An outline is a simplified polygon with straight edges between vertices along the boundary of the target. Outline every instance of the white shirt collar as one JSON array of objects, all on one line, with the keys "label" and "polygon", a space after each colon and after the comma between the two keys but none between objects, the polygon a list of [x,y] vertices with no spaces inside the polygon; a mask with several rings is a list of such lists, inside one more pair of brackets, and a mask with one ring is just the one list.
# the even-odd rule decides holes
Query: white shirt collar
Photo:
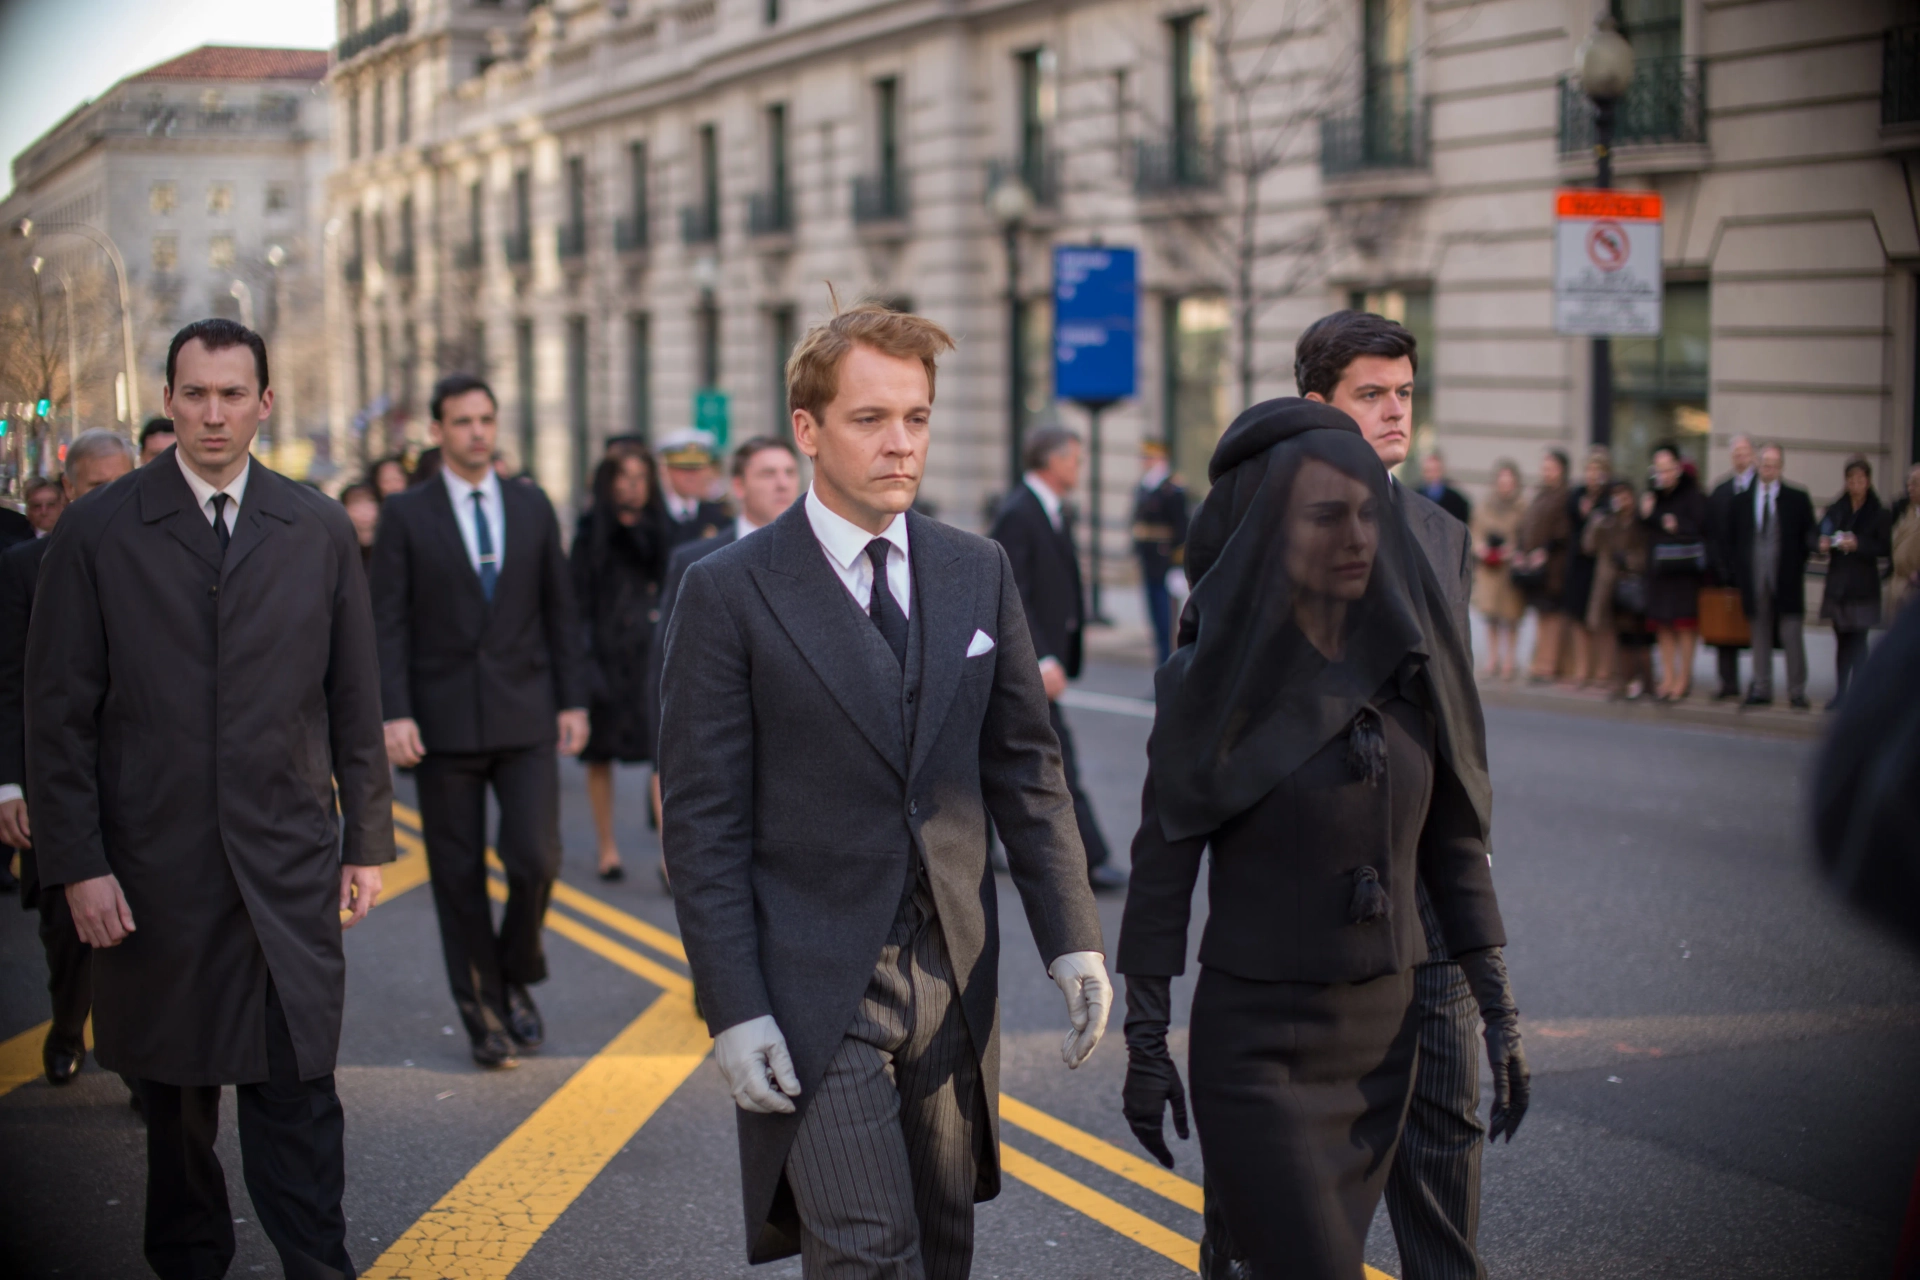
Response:
[{"label": "white shirt collar", "polygon": [[1057,528],[1060,523],[1062,500],[1037,473],[1028,472],[1023,478],[1024,482],[1040,501],[1050,523]]},{"label": "white shirt collar", "polygon": [[1170,469],[1166,463],[1157,463],[1146,471],[1140,482],[1142,488],[1149,489],[1157,489],[1170,477]]},{"label": "white shirt collar", "polygon": [[471,503],[471,495],[476,492],[483,494],[489,506],[498,506],[501,494],[498,472],[489,467],[482,481],[477,485],[470,483],[457,475],[449,468],[442,466],[440,472],[457,509],[463,509],[463,504]]},{"label": "white shirt collar", "polygon": [[[865,554],[866,548],[875,536],[834,512],[819,499],[810,486],[805,499],[806,514],[817,539],[829,556],[844,569],[852,570]],[[908,520],[897,514],[886,530],[878,536],[892,543],[910,558],[907,529]]]},{"label": "white shirt collar", "polygon": [[251,457],[232,481],[223,488],[217,489],[188,466],[183,457],[176,448],[175,457],[180,469],[195,497],[199,507],[204,511],[217,493],[225,493],[231,498],[233,508],[236,513],[241,506],[251,471]]},{"label": "white shirt collar", "polygon": [[669,513],[676,522],[683,522],[691,518],[697,513],[701,499],[697,497],[684,497],[668,489],[664,493]]},{"label": "white shirt collar", "polygon": [[736,516],[734,523],[734,537],[736,541],[743,539],[763,526],[755,525],[743,514]]},{"label": "white shirt collar", "polygon": [[1744,492],[1751,488],[1757,478],[1757,468],[1751,468],[1743,472],[1734,473],[1733,479],[1736,492]]}]

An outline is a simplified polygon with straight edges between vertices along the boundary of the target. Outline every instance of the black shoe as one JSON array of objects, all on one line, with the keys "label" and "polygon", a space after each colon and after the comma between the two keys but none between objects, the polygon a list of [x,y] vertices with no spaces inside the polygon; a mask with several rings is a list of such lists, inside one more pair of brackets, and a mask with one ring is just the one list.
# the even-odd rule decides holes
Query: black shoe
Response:
[{"label": "black shoe", "polygon": [[1790,707],[1796,710],[1811,710],[1811,705],[1808,699],[1803,696],[1792,696],[1789,701]]},{"label": "black shoe", "polygon": [[622,864],[616,863],[611,866],[597,872],[599,879],[608,883],[622,883],[626,877]]},{"label": "black shoe", "polygon": [[508,1029],[515,1044],[524,1049],[538,1049],[544,1041],[544,1029],[541,1017],[525,986],[510,983],[507,988]]},{"label": "black shoe", "polygon": [[84,1049],[49,1043],[43,1046],[43,1064],[46,1077],[50,1085],[61,1086],[71,1083],[79,1074],[84,1058]]},{"label": "black shoe", "polygon": [[510,1069],[518,1066],[518,1059],[514,1056],[512,1043],[504,1032],[494,1031],[471,1042],[472,1059],[481,1067],[489,1069]]},{"label": "black shoe", "polygon": [[1114,892],[1123,891],[1127,886],[1128,878],[1126,873],[1107,865],[1103,864],[1089,869],[1089,883],[1096,892]]},{"label": "black shoe", "polygon": [[1744,698],[1740,704],[1742,708],[1761,707],[1770,707],[1774,701],[1771,695],[1762,696],[1751,692]]},{"label": "black shoe", "polygon": [[1736,688],[1723,686],[1713,696],[1713,702],[1726,701],[1738,699],[1742,696]]}]

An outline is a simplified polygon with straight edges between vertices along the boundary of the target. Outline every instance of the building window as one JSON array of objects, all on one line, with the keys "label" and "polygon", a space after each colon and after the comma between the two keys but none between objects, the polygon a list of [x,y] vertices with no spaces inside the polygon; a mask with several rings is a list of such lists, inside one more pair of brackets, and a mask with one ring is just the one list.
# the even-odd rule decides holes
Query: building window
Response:
[{"label": "building window", "polygon": [[584,157],[572,156],[566,160],[566,202],[567,220],[559,235],[559,254],[564,258],[581,256],[585,252],[587,215],[588,183]]},{"label": "building window", "polygon": [[1227,357],[1230,311],[1225,298],[1213,293],[1165,298],[1162,311],[1163,431],[1170,448],[1173,469],[1183,473],[1195,490],[1203,489],[1207,466],[1229,419],[1229,363]]},{"label": "building window", "polygon": [[769,26],[777,25],[782,15],[782,6],[779,0],[763,0],[762,12],[764,25]]},{"label": "building window", "polygon": [[697,359],[700,389],[717,389],[719,385],[720,363],[720,312],[712,291],[703,291],[696,314]]},{"label": "building window", "polygon": [[209,185],[206,196],[206,212],[211,215],[223,216],[232,213],[234,199],[234,189],[232,183],[214,183]]},{"label": "building window", "polygon": [[385,148],[385,110],[386,86],[384,80],[376,80],[373,86],[371,126],[371,150],[376,154]]},{"label": "building window", "polygon": [[784,104],[772,104],[764,110],[764,124],[767,168],[766,190],[752,197],[750,212],[750,229],[755,235],[790,231],[793,224],[789,185],[787,109]]},{"label": "building window", "polygon": [[396,124],[395,128],[396,142],[400,145],[407,145],[411,139],[411,70],[407,69],[402,71],[397,83]]},{"label": "building window", "polygon": [[515,368],[518,422],[517,433],[523,471],[530,475],[536,474],[535,351],[533,321],[526,319],[515,321]]},{"label": "building window", "polygon": [[1018,57],[1020,131],[1018,158],[1020,177],[1031,193],[1044,204],[1050,204],[1051,186],[1048,158],[1048,135],[1055,110],[1055,57],[1050,49],[1038,49],[1021,53]]},{"label": "building window", "polygon": [[897,78],[887,77],[875,83],[876,134],[878,175],[883,189],[890,192],[897,189],[899,169],[899,88]]},{"label": "building window", "polygon": [[178,244],[177,237],[172,235],[161,235],[152,237],[151,246],[151,259],[153,272],[164,275],[175,271],[178,264]]},{"label": "building window", "polygon": [[786,391],[786,364],[796,344],[797,321],[795,307],[781,306],[772,310],[769,316],[772,345],[771,381],[770,396],[772,411],[772,434],[777,438],[791,438],[791,420]]},{"label": "building window", "polygon": [[[362,415],[368,407],[371,399],[369,374],[367,333],[364,325],[356,325],[354,329],[354,349],[357,404]],[[371,428],[363,422],[363,433]],[[368,438],[363,434],[363,440]]]},{"label": "building window", "polygon": [[357,160],[361,153],[361,105],[359,93],[350,86],[347,91],[347,140],[348,156],[350,160]]},{"label": "building window", "polygon": [[530,261],[531,196],[529,171],[523,168],[514,171],[512,190],[512,228],[507,234],[505,248],[509,264],[524,264]]},{"label": "building window", "polygon": [[588,366],[589,362],[587,320],[584,316],[570,316],[566,325],[566,355],[568,422],[572,457],[572,491],[577,502],[587,494],[592,451],[588,389]]},{"label": "building window", "polygon": [[[465,340],[464,363],[475,375],[483,379],[487,378],[488,360],[485,321],[475,320],[468,323]],[[528,469],[531,461],[523,457],[520,461],[523,471]]]},{"label": "building window", "polygon": [[267,185],[265,193],[265,208],[268,213],[288,212],[292,205],[291,185],[283,182],[274,182]]},{"label": "building window", "polygon": [[177,204],[177,188],[175,183],[171,181],[154,182],[150,187],[149,200],[150,212],[159,215],[170,215],[175,212]]},{"label": "building window", "polygon": [[210,237],[209,244],[209,266],[215,269],[228,269],[234,266],[236,259],[235,238],[230,234],[217,234]]},{"label": "building window", "polygon": [[716,125],[709,124],[700,126],[697,137],[700,187],[700,225],[703,239],[711,241],[718,238],[720,191],[720,180]]},{"label": "building window", "polygon": [[468,193],[467,223],[468,241],[462,256],[465,260],[462,265],[477,267],[481,264],[483,238],[483,188],[480,182],[476,181],[469,184]]},{"label": "building window", "polygon": [[641,249],[647,245],[649,237],[648,212],[649,207],[647,147],[645,141],[634,141],[628,145],[629,210],[616,227],[617,248],[623,252]]},{"label": "building window", "polygon": [[1683,454],[1705,470],[1710,427],[1707,404],[1710,372],[1709,286],[1704,282],[1668,282],[1664,287],[1661,334],[1657,337],[1612,339],[1610,346],[1614,397],[1611,447],[1616,476],[1645,476],[1653,447],[1664,441],[1677,441]]},{"label": "building window", "polygon": [[627,316],[628,374],[628,431],[644,441],[651,439],[651,348],[650,315],[637,312]]}]

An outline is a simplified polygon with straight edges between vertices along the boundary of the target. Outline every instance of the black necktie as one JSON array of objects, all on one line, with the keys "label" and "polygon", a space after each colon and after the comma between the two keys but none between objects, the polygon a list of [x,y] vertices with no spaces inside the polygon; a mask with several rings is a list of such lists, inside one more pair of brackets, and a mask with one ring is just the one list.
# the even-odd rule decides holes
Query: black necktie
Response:
[{"label": "black necktie", "polygon": [[904,670],[908,622],[888,585],[887,560],[890,543],[885,538],[875,538],[867,545],[866,554],[873,568],[873,579],[868,613]]},{"label": "black necktie", "polygon": [[495,552],[490,526],[486,515],[484,494],[476,489],[471,495],[474,506],[474,516],[479,565],[478,572],[485,599],[490,603],[494,596],[498,575],[498,558]]},{"label": "black necktie", "polygon": [[1761,528],[1763,535],[1769,532],[1772,524],[1774,503],[1771,489],[1763,491],[1763,510]]},{"label": "black necktie", "polygon": [[210,500],[214,510],[213,528],[223,557],[229,546],[231,535],[224,514],[226,506],[231,497],[225,493],[216,493]]}]

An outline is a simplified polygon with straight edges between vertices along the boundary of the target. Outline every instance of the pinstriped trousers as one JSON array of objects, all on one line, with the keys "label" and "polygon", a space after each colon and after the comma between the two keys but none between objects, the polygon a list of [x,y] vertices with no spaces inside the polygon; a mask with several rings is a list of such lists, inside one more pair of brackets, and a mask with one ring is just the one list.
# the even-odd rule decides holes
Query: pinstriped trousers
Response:
[{"label": "pinstriped trousers", "polygon": [[1461,966],[1445,962],[1416,965],[1414,1004],[1419,1022],[1419,1053],[1411,1102],[1385,1195],[1405,1280],[1486,1280],[1487,1272],[1476,1251],[1484,1128],[1479,1116],[1480,1017]]},{"label": "pinstriped trousers", "polygon": [[785,1170],[800,1219],[802,1268],[805,1280],[964,1280],[970,1272],[978,1146],[985,1138],[978,1065],[931,900],[921,886],[903,903],[858,1010],[799,1127]]}]

